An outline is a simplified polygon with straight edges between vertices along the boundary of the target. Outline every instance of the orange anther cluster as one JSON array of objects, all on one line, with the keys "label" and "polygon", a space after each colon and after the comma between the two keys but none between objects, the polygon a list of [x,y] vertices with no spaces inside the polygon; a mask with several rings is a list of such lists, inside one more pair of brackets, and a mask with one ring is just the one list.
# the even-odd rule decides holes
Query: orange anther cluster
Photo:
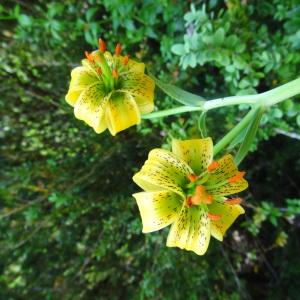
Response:
[{"label": "orange anther cluster", "polygon": [[115,50],[115,54],[118,56],[121,54],[122,48],[121,44],[119,42],[116,46]]},{"label": "orange anther cluster", "polygon": [[190,181],[191,182],[195,182],[197,180],[197,176],[194,174],[190,174],[189,173],[188,178]]},{"label": "orange anther cluster", "polygon": [[243,201],[242,200],[241,198],[231,198],[233,199],[229,199],[225,200],[225,203],[228,204],[232,205],[239,204]]},{"label": "orange anther cluster", "polygon": [[246,172],[241,171],[243,172],[239,172],[234,176],[228,179],[228,182],[231,183],[235,183],[242,179],[244,177],[245,173]]},{"label": "orange anther cluster", "polygon": [[114,70],[113,68],[112,75],[114,78],[118,78],[118,72],[115,68]]},{"label": "orange anther cluster", "polygon": [[208,165],[207,169],[209,172],[213,171],[217,168],[219,167],[219,163],[217,161],[213,161]]},{"label": "orange anther cluster", "polygon": [[89,61],[89,62],[93,63],[94,61],[93,55],[87,51],[84,52],[86,57]]},{"label": "orange anther cluster", "polygon": [[209,213],[207,213],[208,218],[213,221],[217,221],[220,220],[222,216],[220,215]]},{"label": "orange anther cluster", "polygon": [[106,51],[106,44],[100,37],[98,41],[99,46],[99,50],[102,54],[103,53]]},{"label": "orange anther cluster", "polygon": [[129,61],[129,57],[127,54],[124,58],[123,63],[125,65],[127,65]]}]

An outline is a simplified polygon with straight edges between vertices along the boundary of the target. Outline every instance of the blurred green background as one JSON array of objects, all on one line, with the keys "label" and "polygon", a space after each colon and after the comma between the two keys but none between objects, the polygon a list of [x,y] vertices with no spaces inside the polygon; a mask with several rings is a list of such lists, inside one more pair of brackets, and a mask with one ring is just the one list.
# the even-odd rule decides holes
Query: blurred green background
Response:
[{"label": "blurred green background", "polygon": [[[75,119],[71,108],[64,101],[72,68],[80,63],[84,51],[96,49],[98,36],[105,39],[109,49],[113,50],[116,43],[121,42],[126,53],[146,63],[153,73],[161,79],[208,98],[246,93],[262,92],[299,77],[300,63],[300,5],[298,0],[159,1],[107,0],[26,1],[11,0],[0,3],[0,103],[1,115],[0,138],[1,148],[0,163],[0,299],[273,299],[299,299],[300,253],[299,229],[300,225],[300,159],[300,126],[299,97],[271,108],[263,118],[253,150],[240,167],[246,171],[251,186],[244,194],[246,213],[230,229],[223,244],[213,239],[206,255],[201,257],[189,252],[164,247],[168,229],[147,235],[141,234],[141,223],[137,207],[131,194],[139,189],[130,179],[141,166],[151,148],[162,146],[167,147],[172,137],[183,138],[199,136],[197,113],[144,122],[113,137],[106,133],[98,135],[82,122]],[[209,133],[215,141],[236,124],[247,111],[247,106],[221,108],[210,112],[207,118]],[[156,94],[156,109],[165,109],[178,105],[158,90]]]}]

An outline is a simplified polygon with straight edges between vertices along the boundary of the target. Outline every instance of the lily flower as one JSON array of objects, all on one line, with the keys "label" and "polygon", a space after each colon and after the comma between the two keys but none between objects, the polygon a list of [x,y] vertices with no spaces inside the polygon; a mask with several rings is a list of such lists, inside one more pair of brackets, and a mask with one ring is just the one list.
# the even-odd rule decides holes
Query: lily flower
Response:
[{"label": "lily flower", "polygon": [[68,104],[74,107],[74,113],[76,118],[82,120],[94,129],[96,133],[100,133],[107,129],[114,135],[123,130],[140,122],[142,114],[150,113],[154,108],[154,81],[148,76],[144,74],[145,69],[145,65],[130,59],[128,55],[122,57],[121,52],[122,48],[120,44],[117,44],[114,55],[106,50],[106,46],[103,40],[99,38],[99,49],[91,53],[85,52],[86,58],[82,60],[82,65],[73,69],[71,73],[71,80],[68,92],[65,98]]},{"label": "lily flower", "polygon": [[213,161],[213,142],[210,138],[179,141],[181,140],[172,140],[172,152],[162,149],[154,149],[150,151],[148,159],[139,172],[133,176],[133,181],[145,191],[133,195],[137,202],[143,223],[143,232],[147,233],[159,230],[171,224],[167,242],[167,247],[176,247],[192,251],[199,255],[203,255],[208,247],[211,235],[222,242],[225,233],[239,215],[244,213],[244,209],[240,206],[241,198],[227,198],[227,196],[243,191],[248,187],[248,183],[243,177],[246,172],[240,172],[234,162],[232,155],[226,155],[217,161]]}]

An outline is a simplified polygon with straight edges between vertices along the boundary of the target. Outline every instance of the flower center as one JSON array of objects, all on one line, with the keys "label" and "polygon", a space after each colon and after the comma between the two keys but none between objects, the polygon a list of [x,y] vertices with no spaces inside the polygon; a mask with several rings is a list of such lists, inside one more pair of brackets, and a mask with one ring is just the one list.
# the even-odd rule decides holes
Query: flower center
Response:
[{"label": "flower center", "polygon": [[97,76],[102,83],[106,94],[108,94],[113,91],[121,88],[122,79],[121,78],[122,73],[128,71],[128,67],[129,57],[127,54],[123,59],[120,55],[122,50],[122,46],[118,43],[115,49],[115,53],[109,59],[106,55],[110,55],[108,52],[105,54],[106,46],[105,42],[101,39],[99,39],[99,50],[92,53],[85,51],[85,55],[89,62],[89,65],[94,73],[96,73]]}]

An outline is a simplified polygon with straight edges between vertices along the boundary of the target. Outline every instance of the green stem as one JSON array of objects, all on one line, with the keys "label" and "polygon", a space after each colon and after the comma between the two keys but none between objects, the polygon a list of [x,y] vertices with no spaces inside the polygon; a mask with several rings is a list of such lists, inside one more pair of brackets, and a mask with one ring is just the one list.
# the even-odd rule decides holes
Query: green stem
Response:
[{"label": "green stem", "polygon": [[184,106],[180,106],[182,107],[178,107],[170,109],[160,111],[148,114],[142,116],[143,119],[152,119],[166,116],[180,114],[185,112],[200,111],[203,109],[200,107]]},{"label": "green stem", "polygon": [[254,104],[263,105],[266,107],[274,105],[278,103],[296,95],[300,93],[300,77],[288,83],[278,87],[266,92],[254,95],[233,96],[206,101],[200,107],[194,106],[183,106],[152,113],[143,116],[143,119],[150,119],[189,112],[196,111],[206,111],[217,108],[222,107],[243,104],[256,105]]},{"label": "green stem", "polygon": [[204,102],[203,106],[203,110],[208,110],[220,107],[242,104],[248,104],[252,105],[257,104],[262,104],[265,106],[271,106],[280,102],[296,95],[300,93],[300,77],[286,84],[280,86],[269,91],[262,93],[254,95],[234,96],[216,99]]},{"label": "green stem", "polygon": [[224,136],[214,147],[214,156],[216,155],[230,143],[245,127],[249,124],[256,112],[258,108],[257,106],[254,106],[239,123]]}]

